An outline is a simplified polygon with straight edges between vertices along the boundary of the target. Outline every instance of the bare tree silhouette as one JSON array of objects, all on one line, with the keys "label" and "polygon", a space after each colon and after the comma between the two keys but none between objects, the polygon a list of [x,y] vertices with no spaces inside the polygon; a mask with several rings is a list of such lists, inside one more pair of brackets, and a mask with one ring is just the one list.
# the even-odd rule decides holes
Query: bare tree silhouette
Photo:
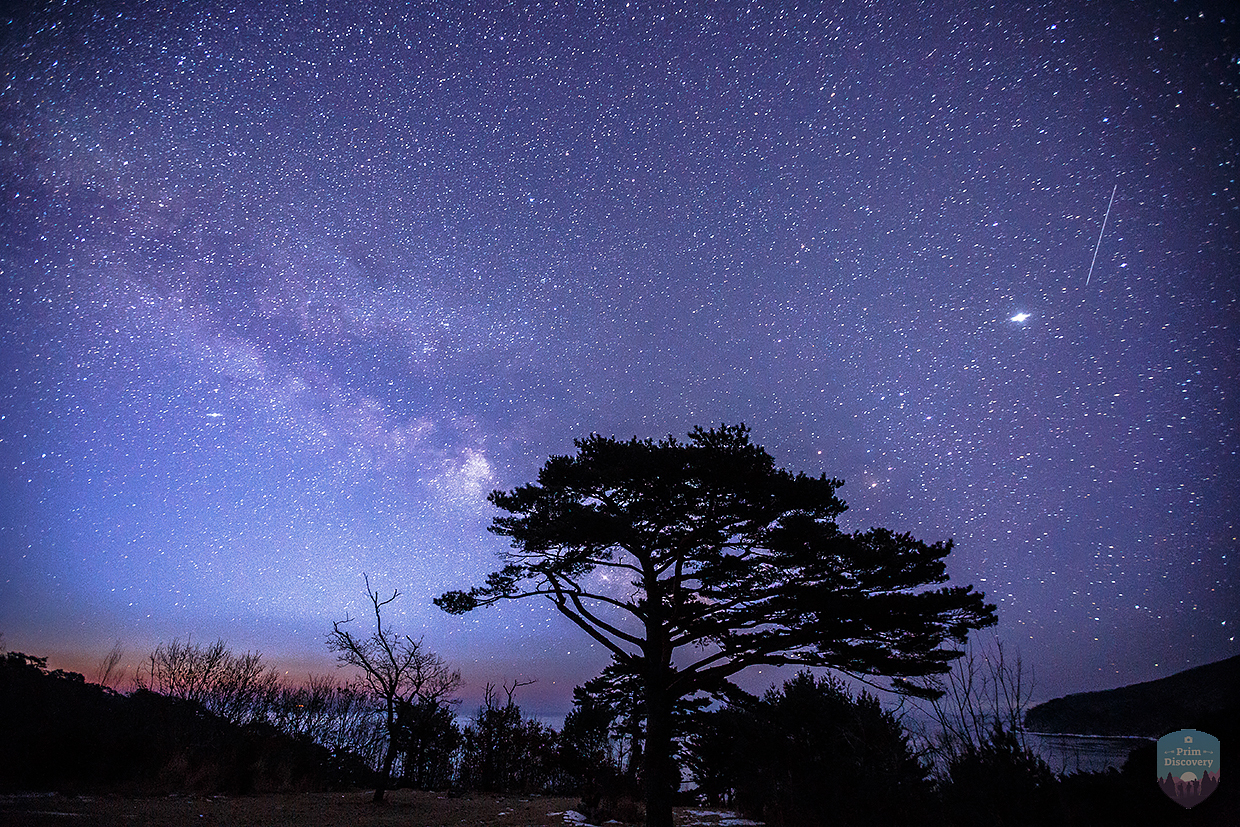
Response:
[{"label": "bare tree silhouette", "polygon": [[390,783],[392,769],[399,747],[399,712],[402,704],[411,704],[416,700],[444,702],[460,686],[460,673],[450,669],[439,656],[425,649],[422,640],[399,634],[384,627],[382,609],[400,597],[400,592],[394,589],[391,597],[384,599],[370,587],[369,580],[365,576],[366,592],[375,614],[375,631],[366,637],[355,636],[345,625],[354,621],[349,617],[335,622],[327,640],[329,648],[336,653],[340,666],[353,666],[360,670],[362,680],[382,705],[388,743],[378,777],[373,801],[380,804]]}]

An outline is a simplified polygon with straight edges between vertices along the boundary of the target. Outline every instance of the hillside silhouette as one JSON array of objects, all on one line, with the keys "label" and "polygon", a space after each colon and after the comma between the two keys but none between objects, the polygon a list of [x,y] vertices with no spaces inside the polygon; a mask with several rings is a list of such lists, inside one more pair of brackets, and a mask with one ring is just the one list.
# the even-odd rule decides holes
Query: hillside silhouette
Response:
[{"label": "hillside silhouette", "polygon": [[1035,732],[1157,737],[1187,727],[1192,729],[1194,721],[1222,716],[1234,718],[1240,706],[1240,655],[1186,670],[1167,677],[1108,690],[1072,694],[1040,704],[1030,709],[1025,718],[1025,728]]},{"label": "hillside silhouette", "polygon": [[285,792],[334,789],[349,784],[358,770],[316,743],[294,738],[263,722],[239,726],[207,711],[201,704],[141,690],[126,696],[87,681],[79,673],[46,670],[46,660],[17,652],[0,654],[0,790],[117,790],[143,794],[162,792],[232,793]]}]

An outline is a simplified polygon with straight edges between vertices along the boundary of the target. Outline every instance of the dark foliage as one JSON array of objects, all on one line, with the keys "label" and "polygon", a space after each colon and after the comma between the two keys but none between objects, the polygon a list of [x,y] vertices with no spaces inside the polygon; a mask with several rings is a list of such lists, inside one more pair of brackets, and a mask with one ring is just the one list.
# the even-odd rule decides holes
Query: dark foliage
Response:
[{"label": "dark foliage", "polygon": [[309,676],[302,685],[289,685],[253,651],[237,656],[222,639],[209,646],[175,639],[156,648],[135,676],[137,687],[162,696],[189,701],[238,726],[269,723],[291,737],[316,743],[339,755],[351,754],[374,767],[379,767],[388,741],[385,723],[374,715],[376,698],[373,689],[362,681],[340,683],[328,676]]},{"label": "dark foliage", "polygon": [[81,674],[58,671],[48,672],[45,659],[10,651],[0,657],[0,713],[4,716],[0,731],[0,784],[10,789],[45,789],[97,780],[105,782],[118,781],[141,756],[135,754],[132,735],[124,725],[126,698],[99,686],[86,683]]},{"label": "dark foliage", "polygon": [[385,751],[386,729],[382,720],[375,715],[376,706],[373,694],[359,682],[337,682],[333,677],[310,675],[301,686],[282,686],[266,716],[278,728],[295,739],[308,740],[326,747],[334,754],[356,756],[357,760],[372,767],[378,767]]},{"label": "dark foliage", "polygon": [[0,729],[0,783],[9,789],[64,790],[110,789],[146,793],[170,791],[208,793],[321,790],[366,780],[354,763],[306,740],[292,739],[267,723],[238,726],[207,711],[201,704],[141,690],[127,697],[86,681],[80,674],[46,670],[46,660],[10,651],[0,659],[0,706],[5,722]]},{"label": "dark foliage", "polygon": [[[1152,743],[1133,749],[1122,770],[1053,776],[1041,761],[1020,748],[1014,736],[1006,732],[954,766],[950,782],[941,789],[945,825],[977,825],[1063,825],[1067,827],[1129,827],[1134,824],[1193,825],[1200,827],[1235,827],[1240,804],[1235,785],[1219,784],[1210,796],[1188,810],[1163,794],[1156,777],[1156,746]],[[1240,743],[1240,717],[1231,710],[1177,722],[1175,729],[1192,728],[1211,733],[1223,743]]]},{"label": "dark foliage", "polygon": [[582,687],[576,687],[574,691],[574,705],[566,717],[560,736],[560,764],[568,778],[582,787],[600,788],[613,783],[618,774],[612,734],[614,712],[605,702]]},{"label": "dark foliage", "polygon": [[[640,803],[642,758],[646,735],[645,685],[641,675],[619,660],[614,660],[597,677],[574,689],[574,707],[567,717],[560,738],[561,765],[570,786],[581,791],[582,801],[577,809],[596,824],[612,820],[626,822],[642,821],[645,807]],[[671,716],[674,776],[678,778],[679,745],[696,724],[696,716],[709,705],[709,698],[677,698],[673,704]]]},{"label": "dark foliage", "polygon": [[[957,755],[938,789],[931,788],[897,721],[866,693],[852,699],[839,683],[803,674],[759,699],[731,689],[724,709],[695,715],[688,759],[701,793],[716,804],[729,804],[772,825],[831,824],[1054,825],[1100,827],[1152,823],[1171,825],[1233,825],[1240,806],[1234,785],[1222,784],[1189,811],[1167,797],[1154,781],[1155,745],[1136,748],[1123,770],[1056,776],[1002,726],[981,743]],[[112,791],[133,794],[291,792],[369,785],[375,772],[345,750],[332,751],[263,722],[240,726],[211,713],[199,703],[142,690],[127,696],[85,681],[80,674],[46,669],[46,660],[19,653],[0,655],[0,790]],[[431,788],[452,784],[496,791],[581,792],[581,809],[596,822],[641,820],[643,812],[614,757],[614,712],[593,693],[581,691],[560,735],[523,716],[511,697],[502,705],[492,691],[467,730],[460,734],[446,705],[415,704],[401,710],[400,746],[405,784]],[[1225,743],[1240,743],[1240,715],[1227,710],[1176,724],[1212,733]],[[305,698],[334,696],[334,692],[307,691]]]},{"label": "dark foliage", "polygon": [[615,776],[615,784],[622,780],[635,788],[641,767],[645,740],[645,714],[644,685],[640,674],[617,660],[613,661],[602,673],[585,684],[574,689],[574,709],[594,709],[597,715],[606,718],[606,743],[610,748],[608,757],[609,767]]},{"label": "dark foliage", "polygon": [[[1157,748],[1153,742],[1133,750],[1121,771],[1064,777],[1060,787],[1064,824],[1126,827],[1133,824],[1154,823],[1161,825],[1199,825],[1203,827],[1234,827],[1238,822],[1236,814],[1240,812],[1240,796],[1234,783],[1223,783],[1205,800],[1188,810],[1167,797],[1156,782]],[[1240,708],[1232,707],[1193,718],[1181,718],[1169,731],[1187,728],[1200,730],[1216,736],[1222,745],[1240,743]]]},{"label": "dark foliage", "polygon": [[[845,671],[890,677],[904,692],[924,691],[907,679],[946,672],[959,653],[948,641],[963,642],[970,631],[995,624],[995,609],[970,587],[944,586],[950,542],[930,544],[880,528],[848,534],[835,523],[847,506],[835,495],[841,481],[783,471],[762,447],[751,443],[746,426],[694,429],[687,443],[632,439],[626,443],[596,435],[576,441],[577,455],[551,457],[539,472],[537,483],[490,495],[491,502],[509,514],[495,518],[491,530],[512,540],[503,565],[480,587],[443,594],[434,602],[449,613],[462,613],[503,600],[542,597],[614,655],[627,671],[643,676],[646,728],[643,773],[649,825],[670,827],[676,774],[672,761],[672,709],[677,699],[718,690],[730,676],[754,664],[825,666]],[[605,585],[611,578],[592,578],[597,570],[631,581],[631,591]]]},{"label": "dark foliage", "polygon": [[[633,822],[644,819],[644,809],[637,804],[639,790],[636,781],[640,740],[625,741],[616,735],[617,711],[600,692],[591,690],[591,686],[601,680],[602,676],[574,689],[574,706],[566,718],[560,737],[560,762],[566,786],[576,790],[583,797],[576,808],[592,823],[599,824],[609,821]],[[628,729],[621,724],[622,733]],[[626,769],[632,768],[632,776]]]},{"label": "dark foliage", "polygon": [[488,685],[485,691],[485,700],[463,731],[458,781],[464,788],[492,792],[557,792],[562,783],[556,733],[536,720],[524,718],[509,688],[507,702],[502,705],[497,700],[494,686]]},{"label": "dark foliage", "polygon": [[948,779],[943,790],[943,803],[954,824],[969,825],[1039,825],[1053,822],[1057,811],[1056,778],[1046,762],[1019,741],[1016,734],[996,722],[989,736],[979,745],[970,745],[948,764]]},{"label": "dark foliage", "polygon": [[399,705],[396,732],[397,747],[402,759],[401,783],[416,789],[429,790],[447,789],[453,783],[455,775],[453,758],[462,742],[462,734],[451,706],[433,698],[418,698],[411,702],[402,701]]},{"label": "dark foliage", "polygon": [[853,699],[839,680],[802,673],[759,699],[737,692],[731,702],[721,710],[702,714],[699,733],[690,740],[689,763],[701,793],[710,803],[732,805],[746,815],[773,825],[819,825],[826,818],[838,825],[923,824],[932,796],[926,768],[913,753],[897,719],[866,692]]},{"label": "dark foliage", "polygon": [[[597,677],[574,689],[574,713],[588,716],[601,731],[595,737],[600,741],[597,747],[613,782],[609,792],[635,794],[638,788],[647,728],[646,716],[645,685],[641,674],[633,670],[632,665],[615,659]],[[696,716],[710,705],[710,697],[698,696],[691,698],[682,697],[674,699],[671,711],[672,757],[675,762],[680,744],[696,724]],[[569,732],[566,718],[565,735]]]}]

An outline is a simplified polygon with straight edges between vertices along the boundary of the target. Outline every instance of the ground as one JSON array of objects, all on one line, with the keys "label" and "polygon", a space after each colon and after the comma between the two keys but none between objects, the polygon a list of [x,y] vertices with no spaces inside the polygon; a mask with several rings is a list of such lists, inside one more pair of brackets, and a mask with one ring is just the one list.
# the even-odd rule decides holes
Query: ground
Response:
[{"label": "ground", "polygon": [[[56,794],[0,795],[0,824],[10,827],[45,827],[84,824],[101,827],[341,827],[479,827],[567,827],[586,823],[572,808],[579,802],[577,798],[469,794],[454,798],[441,793],[401,790],[389,793],[385,805],[372,805],[369,791],[243,796],[172,796],[157,798],[130,798],[115,796],[68,796]],[[706,827],[751,824],[724,812],[678,807],[676,814],[677,827]]]}]

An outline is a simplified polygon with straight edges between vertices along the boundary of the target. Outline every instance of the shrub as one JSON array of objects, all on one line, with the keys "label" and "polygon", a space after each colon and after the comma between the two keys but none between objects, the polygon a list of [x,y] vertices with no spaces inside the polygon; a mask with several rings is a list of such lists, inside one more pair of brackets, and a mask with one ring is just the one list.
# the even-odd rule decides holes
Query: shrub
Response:
[{"label": "shrub", "polygon": [[689,763],[703,796],[714,802],[732,804],[748,817],[763,819],[770,825],[817,825],[828,816],[832,824],[923,824],[931,792],[926,769],[913,754],[897,719],[866,692],[854,699],[839,680],[800,673],[778,690],[769,690],[761,700],[748,696],[738,697],[721,710],[703,714],[698,732],[689,742]]},{"label": "shrub", "polygon": [[1059,822],[1056,779],[1046,762],[1019,741],[1015,733],[996,722],[990,735],[977,746],[970,745],[950,761],[943,791],[944,810],[953,824],[998,827],[1009,825],[1038,825]]}]

